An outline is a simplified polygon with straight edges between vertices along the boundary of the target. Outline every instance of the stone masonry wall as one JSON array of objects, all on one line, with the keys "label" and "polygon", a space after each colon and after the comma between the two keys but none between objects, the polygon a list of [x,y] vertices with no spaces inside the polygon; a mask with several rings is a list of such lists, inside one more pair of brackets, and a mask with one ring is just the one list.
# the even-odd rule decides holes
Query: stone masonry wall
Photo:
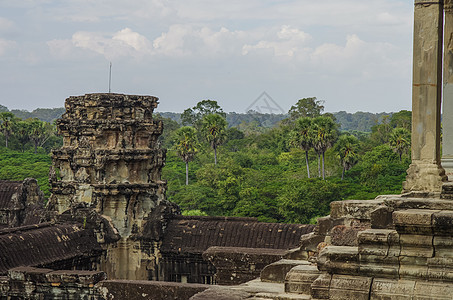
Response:
[{"label": "stone masonry wall", "polygon": [[58,215],[74,206],[84,203],[110,222],[121,237],[119,241],[106,245],[108,252],[100,268],[107,272],[109,278],[128,279],[148,279],[149,268],[154,268],[155,252],[145,249],[138,238],[150,215],[157,206],[172,206],[165,198],[166,183],[161,180],[161,170],[165,162],[165,150],[159,148],[157,140],[163,129],[162,122],[154,120],[152,114],[158,103],[156,97],[118,94],[88,94],[83,96],[69,97],[65,103],[66,112],[57,122],[58,131],[63,137],[63,147],[52,152],[53,164],[50,177],[52,192],[48,207]]}]

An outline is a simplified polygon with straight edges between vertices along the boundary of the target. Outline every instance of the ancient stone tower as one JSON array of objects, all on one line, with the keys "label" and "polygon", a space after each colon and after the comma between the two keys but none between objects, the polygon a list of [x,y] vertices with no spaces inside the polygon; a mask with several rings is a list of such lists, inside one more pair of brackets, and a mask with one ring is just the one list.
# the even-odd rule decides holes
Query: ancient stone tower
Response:
[{"label": "ancient stone tower", "polygon": [[107,255],[100,268],[108,273],[109,278],[147,279],[149,270],[155,262],[151,245],[145,245],[139,238],[147,220],[156,208],[169,205],[165,198],[166,183],[161,180],[160,174],[165,161],[165,150],[159,148],[157,139],[162,132],[162,122],[153,120],[152,114],[158,103],[156,97],[118,94],[88,94],[83,96],[69,97],[65,103],[66,112],[57,122],[57,127],[64,140],[62,148],[52,151],[53,165],[50,176],[52,192],[48,207],[59,214],[75,206],[88,206],[110,221],[121,237],[118,242],[106,244]]}]

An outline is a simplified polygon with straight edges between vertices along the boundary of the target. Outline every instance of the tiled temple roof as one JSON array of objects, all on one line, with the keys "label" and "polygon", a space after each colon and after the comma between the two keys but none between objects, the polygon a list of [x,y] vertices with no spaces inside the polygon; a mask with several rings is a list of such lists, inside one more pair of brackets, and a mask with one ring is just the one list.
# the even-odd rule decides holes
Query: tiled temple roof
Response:
[{"label": "tiled temple roof", "polygon": [[90,231],[81,229],[77,225],[43,223],[43,224],[19,227],[0,230],[0,274],[5,274],[9,269],[21,266],[42,266],[47,264],[79,257],[88,257],[100,249],[95,237]]},{"label": "tiled temple roof", "polygon": [[289,249],[298,247],[301,236],[314,230],[314,225],[291,224],[277,223],[265,223],[259,222],[254,218],[212,217],[201,217],[177,216],[168,223],[164,236],[162,244],[162,252],[183,253],[201,253],[212,246],[231,247],[260,248],[283,249]]}]

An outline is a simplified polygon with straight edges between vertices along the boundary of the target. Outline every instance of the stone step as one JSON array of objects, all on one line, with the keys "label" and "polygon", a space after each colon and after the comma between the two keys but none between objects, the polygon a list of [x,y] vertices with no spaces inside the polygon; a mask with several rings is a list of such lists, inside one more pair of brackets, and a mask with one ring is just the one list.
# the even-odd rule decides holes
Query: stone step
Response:
[{"label": "stone step", "polygon": [[248,299],[259,300],[298,300],[296,299],[303,300],[309,300],[312,298],[308,295],[295,294],[285,293],[275,294],[263,293],[259,293],[254,296],[254,297]]},{"label": "stone step", "polygon": [[329,273],[348,275],[355,275],[359,273],[359,260],[358,247],[346,246],[328,246],[319,253],[317,264],[319,270],[328,272]]},{"label": "stone step", "polygon": [[283,283],[288,272],[294,267],[300,265],[307,265],[311,264],[307,261],[299,260],[294,260],[282,259],[265,267],[261,272],[260,279],[264,282],[270,282]]},{"label": "stone step", "polygon": [[446,182],[442,184],[441,199],[445,199],[452,200],[453,198],[453,182]]},{"label": "stone step", "polygon": [[401,210],[393,212],[393,221],[395,228],[399,234],[428,235],[449,235],[453,234],[453,210],[448,210],[418,209],[409,209],[405,210]]},{"label": "stone step", "polygon": [[302,294],[306,295],[310,295],[311,285],[319,276],[321,273],[315,265],[300,265],[293,268],[287,273],[285,281],[285,292],[288,293]]}]

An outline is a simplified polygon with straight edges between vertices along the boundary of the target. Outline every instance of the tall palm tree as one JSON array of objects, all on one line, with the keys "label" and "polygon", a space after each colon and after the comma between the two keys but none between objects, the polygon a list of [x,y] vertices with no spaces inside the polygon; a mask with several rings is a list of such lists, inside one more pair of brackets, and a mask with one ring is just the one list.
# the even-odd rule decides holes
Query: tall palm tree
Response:
[{"label": "tall palm tree", "polygon": [[174,146],[174,150],[176,150],[178,155],[183,161],[186,167],[186,185],[190,184],[188,179],[189,173],[189,167],[188,163],[193,160],[195,156],[198,151],[197,146],[198,148],[198,143],[197,134],[196,130],[192,127],[188,126],[185,126],[178,129],[175,133],[174,142],[175,142]]},{"label": "tall palm tree", "polygon": [[321,116],[313,119],[313,125],[314,135],[313,146],[315,150],[318,155],[318,173],[320,173],[320,169],[319,164],[320,158],[322,155],[322,178],[325,179],[325,151],[333,145],[337,138],[337,124],[329,117]]},{"label": "tall palm tree", "polygon": [[225,132],[227,125],[227,121],[221,115],[217,114],[210,114],[203,117],[202,122],[202,128],[203,134],[207,140],[210,144],[214,151],[214,161],[217,165],[217,147],[223,143],[225,136]]},{"label": "tall palm tree", "polygon": [[297,147],[301,148],[305,152],[305,156],[308,179],[310,177],[309,162],[308,158],[308,154],[309,150],[313,147],[313,139],[312,118],[306,117],[302,117],[297,119],[295,123],[295,128],[290,134],[290,144]]},{"label": "tall palm tree", "polygon": [[25,121],[19,121],[17,124],[17,128],[16,131],[15,129],[16,135],[22,146],[22,151],[23,153],[25,149],[25,145],[30,141],[30,137],[29,133],[30,129],[30,125],[29,122]]},{"label": "tall palm tree", "polygon": [[350,135],[341,135],[335,145],[335,151],[338,153],[342,167],[342,173],[341,180],[343,180],[345,172],[354,166],[358,161],[357,150],[359,143],[358,139],[354,136]]},{"label": "tall palm tree", "polygon": [[55,126],[47,122],[42,121],[36,118],[32,119],[28,119],[27,122],[29,122],[29,134],[30,138],[33,142],[34,146],[34,152],[36,155],[37,151],[37,148],[43,146],[48,139],[53,135],[55,130]]},{"label": "tall palm tree", "polygon": [[397,127],[398,128],[394,128],[390,135],[389,141],[390,145],[393,149],[399,156],[400,163],[402,160],[402,154],[406,152],[407,152],[410,147],[411,143],[411,134],[409,130],[405,128]]},{"label": "tall palm tree", "polygon": [[8,147],[8,140],[10,135],[11,135],[14,124],[16,119],[13,113],[9,112],[3,112],[1,113],[0,114],[0,129],[3,134],[5,137],[5,145],[7,149]]}]

